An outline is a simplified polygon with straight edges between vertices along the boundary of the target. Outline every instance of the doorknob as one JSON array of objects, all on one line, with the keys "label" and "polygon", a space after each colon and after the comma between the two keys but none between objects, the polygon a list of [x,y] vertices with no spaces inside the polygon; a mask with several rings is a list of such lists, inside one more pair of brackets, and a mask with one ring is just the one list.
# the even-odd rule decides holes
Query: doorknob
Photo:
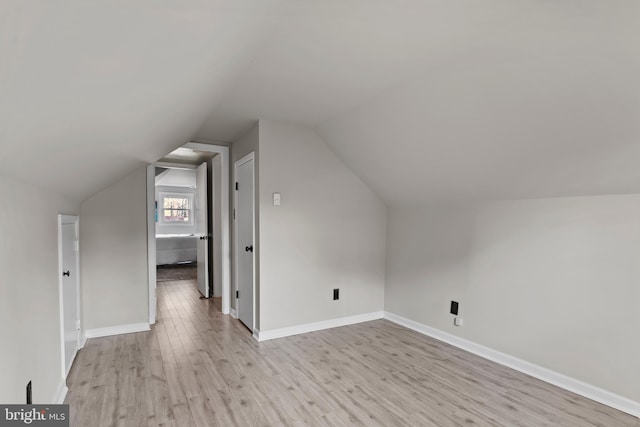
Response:
[{"label": "doorknob", "polygon": [[70,272],[69,270],[65,272],[63,272],[63,276],[70,277]]},{"label": "doorknob", "polygon": [[246,252],[253,252],[253,247],[252,245],[250,246],[246,246],[245,249]]}]

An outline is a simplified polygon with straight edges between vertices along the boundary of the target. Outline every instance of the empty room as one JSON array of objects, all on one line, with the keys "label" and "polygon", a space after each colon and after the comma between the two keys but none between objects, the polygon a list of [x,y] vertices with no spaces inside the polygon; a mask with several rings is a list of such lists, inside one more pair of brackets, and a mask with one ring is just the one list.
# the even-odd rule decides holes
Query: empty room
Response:
[{"label": "empty room", "polygon": [[286,0],[46,1],[0,0],[0,198],[6,205],[0,212],[0,425],[131,426],[640,426],[640,23],[640,1],[446,0]]}]

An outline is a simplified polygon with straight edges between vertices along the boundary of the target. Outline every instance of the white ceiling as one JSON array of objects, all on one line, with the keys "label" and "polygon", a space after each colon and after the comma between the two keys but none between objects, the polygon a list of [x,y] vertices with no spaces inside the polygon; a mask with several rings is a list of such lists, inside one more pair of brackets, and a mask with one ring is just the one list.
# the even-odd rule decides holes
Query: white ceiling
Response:
[{"label": "white ceiling", "polygon": [[216,156],[218,154],[216,153],[198,150],[189,148],[179,147],[158,160],[161,162],[178,163],[197,166]]},{"label": "white ceiling", "polygon": [[273,12],[278,2],[267,0],[172,0],[100,1],[0,0],[0,174],[14,177],[83,200],[144,163],[156,160],[191,139],[219,101],[222,92],[251,59],[275,19]]},{"label": "white ceiling", "polygon": [[184,169],[170,168],[165,170],[155,177],[155,186],[166,186],[179,187],[196,188],[197,183],[196,178],[196,173],[195,169]]},{"label": "white ceiling", "polygon": [[609,2],[589,0],[436,0],[212,1],[65,2],[65,9],[50,2],[1,1],[0,6],[0,172],[83,198],[145,161],[153,161],[194,137],[232,142],[259,117],[304,124],[316,129],[341,158],[390,204],[420,204],[436,200],[529,197],[640,192],[640,31],[640,2],[632,0]]}]

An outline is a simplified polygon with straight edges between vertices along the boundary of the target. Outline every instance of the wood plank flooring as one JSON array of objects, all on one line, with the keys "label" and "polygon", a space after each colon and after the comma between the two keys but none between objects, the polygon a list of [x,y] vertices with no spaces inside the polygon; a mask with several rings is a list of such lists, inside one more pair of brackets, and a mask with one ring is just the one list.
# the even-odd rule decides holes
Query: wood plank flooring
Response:
[{"label": "wood plank flooring", "polygon": [[70,406],[71,426],[462,426],[619,426],[640,427],[640,420],[386,321],[381,320],[260,343],[255,342],[247,329],[236,320],[221,314],[219,299],[200,300],[194,283],[189,281],[162,282],[158,289],[159,310],[157,323],[150,332],[91,339],[79,353],[69,376],[69,391],[66,401]]}]

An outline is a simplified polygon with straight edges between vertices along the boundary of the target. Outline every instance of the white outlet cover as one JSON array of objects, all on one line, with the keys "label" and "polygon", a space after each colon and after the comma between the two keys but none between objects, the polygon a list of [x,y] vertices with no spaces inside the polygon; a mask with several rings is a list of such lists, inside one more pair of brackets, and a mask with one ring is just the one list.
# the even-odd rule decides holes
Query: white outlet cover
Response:
[{"label": "white outlet cover", "polygon": [[457,326],[462,326],[463,324],[463,318],[459,317],[455,317],[457,318],[454,318],[454,325]]}]

